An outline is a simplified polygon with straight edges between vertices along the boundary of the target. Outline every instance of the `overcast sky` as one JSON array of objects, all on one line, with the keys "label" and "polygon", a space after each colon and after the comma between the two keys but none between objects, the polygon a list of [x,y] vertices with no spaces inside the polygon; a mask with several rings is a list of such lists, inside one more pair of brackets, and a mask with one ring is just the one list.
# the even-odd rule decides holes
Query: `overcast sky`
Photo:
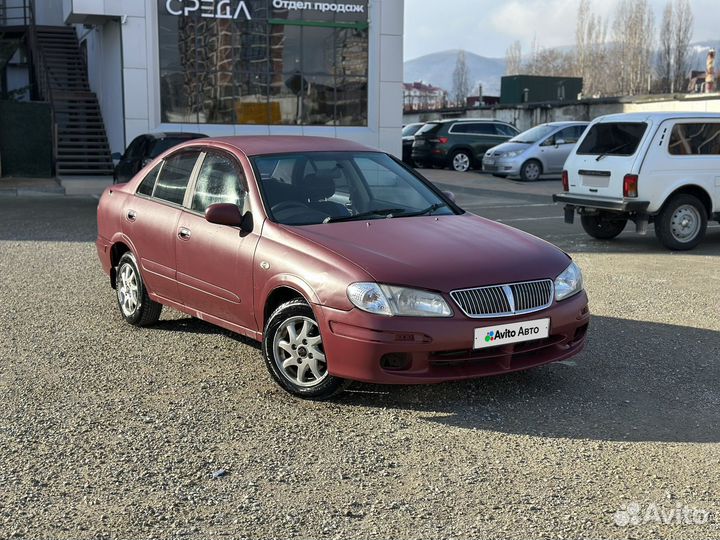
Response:
[{"label": "overcast sky", "polygon": [[[451,49],[464,49],[487,57],[504,57],[506,48],[515,40],[520,40],[524,51],[529,51],[534,34],[542,47],[550,47],[573,44],[578,0],[405,0],[405,18],[404,57],[408,60],[430,53]],[[690,0],[695,18],[693,41],[720,40],[720,0]],[[594,13],[611,16],[619,0],[593,0]],[[656,27],[659,25],[666,0],[649,0],[656,13]]]}]

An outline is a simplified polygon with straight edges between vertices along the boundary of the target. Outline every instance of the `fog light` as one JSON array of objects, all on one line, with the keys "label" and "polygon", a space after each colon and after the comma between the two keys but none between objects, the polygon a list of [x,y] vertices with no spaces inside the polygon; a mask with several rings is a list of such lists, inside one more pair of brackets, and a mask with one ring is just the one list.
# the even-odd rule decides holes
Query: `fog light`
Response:
[{"label": "fog light", "polygon": [[380,364],[383,369],[393,371],[399,371],[408,369],[411,364],[410,356],[405,353],[388,353],[383,356],[380,361]]}]

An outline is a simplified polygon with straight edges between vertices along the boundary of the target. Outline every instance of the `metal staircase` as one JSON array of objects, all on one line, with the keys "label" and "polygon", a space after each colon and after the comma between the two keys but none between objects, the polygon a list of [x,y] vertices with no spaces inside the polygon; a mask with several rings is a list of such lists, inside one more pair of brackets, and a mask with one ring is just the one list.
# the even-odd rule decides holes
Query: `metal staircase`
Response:
[{"label": "metal staircase", "polygon": [[35,11],[35,0],[0,0],[0,59],[12,54],[20,42],[26,44],[32,68],[31,78],[32,100],[49,102],[52,112],[55,171],[58,176],[103,176],[112,174],[113,165],[104,124],[96,95],[90,91],[86,62],[73,26],[41,26],[36,24]]},{"label": "metal staircase", "polygon": [[80,49],[77,35],[72,27],[38,26],[33,25],[31,32],[31,49],[39,93],[43,99],[49,101],[53,109],[56,128],[56,175],[61,176],[103,176],[112,174],[113,164],[102,117],[96,95],[90,91],[85,60]]}]

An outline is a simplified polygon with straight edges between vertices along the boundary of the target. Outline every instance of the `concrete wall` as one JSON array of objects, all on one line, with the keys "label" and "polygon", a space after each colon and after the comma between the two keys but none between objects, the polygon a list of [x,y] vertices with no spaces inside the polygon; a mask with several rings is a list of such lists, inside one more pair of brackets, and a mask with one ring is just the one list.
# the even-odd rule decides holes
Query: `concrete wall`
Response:
[{"label": "concrete wall", "polygon": [[720,94],[702,95],[691,94],[668,97],[668,96],[587,100],[569,104],[543,104],[473,109],[465,111],[435,111],[424,113],[409,113],[403,115],[403,124],[449,118],[485,118],[502,120],[513,124],[522,131],[542,123],[557,121],[579,120],[590,121],[599,116],[611,114],[637,112],[713,112],[720,113]]},{"label": "concrete wall", "polygon": [[[90,23],[102,26],[104,36],[109,19],[117,20],[120,26],[120,39],[106,35],[101,41],[103,47],[93,46],[93,53],[103,60],[90,59],[92,50],[88,49],[89,63],[94,64],[91,87],[95,92],[103,93],[103,112],[112,150],[121,151],[137,134],[163,130],[201,132],[211,135],[286,134],[327,136],[351,139],[401,156],[403,48],[403,0],[370,0],[369,5],[369,70],[368,93],[368,127],[227,125],[209,124],[165,124],[161,122],[158,56],[157,5],[156,1],[125,0],[121,3],[98,0],[63,0],[65,20],[72,23]],[[120,84],[111,75],[99,74],[97,70],[109,70],[122,74],[124,141],[119,149],[116,122],[110,119],[113,114],[111,101],[106,100],[108,83]],[[121,53],[122,68],[118,69],[114,61],[106,62],[107,58],[115,58]]]}]

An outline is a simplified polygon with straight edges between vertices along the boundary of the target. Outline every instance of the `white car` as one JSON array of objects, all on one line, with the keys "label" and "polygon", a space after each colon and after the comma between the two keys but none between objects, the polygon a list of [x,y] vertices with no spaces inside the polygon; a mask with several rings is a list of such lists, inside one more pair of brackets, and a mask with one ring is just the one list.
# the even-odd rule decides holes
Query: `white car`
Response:
[{"label": "white car", "polygon": [[632,113],[598,117],[590,126],[566,161],[563,173],[563,193],[554,195],[554,201],[565,203],[565,222],[572,223],[576,212],[580,215],[583,228],[590,236],[601,239],[612,239],[622,232],[628,220],[635,222],[637,232],[645,233],[649,224],[653,222],[658,240],[670,250],[688,250],[698,245],[705,236],[708,220],[720,221],[720,114],[702,113]]}]

